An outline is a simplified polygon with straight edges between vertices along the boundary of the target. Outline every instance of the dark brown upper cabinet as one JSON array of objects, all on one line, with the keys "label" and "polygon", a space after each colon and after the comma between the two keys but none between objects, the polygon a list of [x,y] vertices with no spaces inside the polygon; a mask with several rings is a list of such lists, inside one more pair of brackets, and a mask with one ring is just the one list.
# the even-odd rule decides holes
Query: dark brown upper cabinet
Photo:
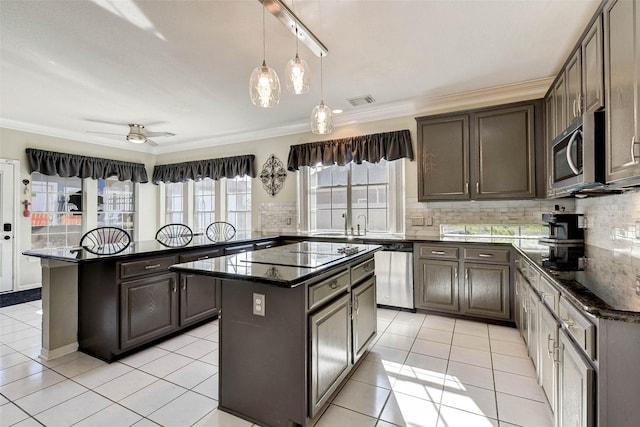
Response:
[{"label": "dark brown upper cabinet", "polygon": [[554,82],[545,99],[553,98],[553,114],[547,116],[547,121],[553,124],[553,132],[544,138],[547,144],[574,122],[588,112],[596,111],[604,106],[603,73],[603,38],[602,17],[598,15],[585,34]]},{"label": "dark brown upper cabinet", "polygon": [[637,185],[640,181],[640,16],[640,0],[612,0],[604,7],[604,38],[606,109],[606,182],[616,186]]},{"label": "dark brown upper cabinet", "polygon": [[417,118],[418,136],[418,201],[486,199],[490,200],[507,199],[524,199],[536,197],[536,137],[541,138],[542,103],[538,100],[449,114]]}]

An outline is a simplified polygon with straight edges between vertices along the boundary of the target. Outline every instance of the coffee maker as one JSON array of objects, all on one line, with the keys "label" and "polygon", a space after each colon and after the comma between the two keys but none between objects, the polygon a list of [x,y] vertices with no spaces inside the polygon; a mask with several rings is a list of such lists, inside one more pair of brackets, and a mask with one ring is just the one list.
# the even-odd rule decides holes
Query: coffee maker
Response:
[{"label": "coffee maker", "polygon": [[584,216],[580,214],[559,213],[554,212],[542,214],[542,220],[548,224],[549,228],[549,237],[540,239],[539,242],[549,247],[549,256],[543,259],[543,267],[558,271],[571,271],[584,270],[585,265],[584,250]]}]

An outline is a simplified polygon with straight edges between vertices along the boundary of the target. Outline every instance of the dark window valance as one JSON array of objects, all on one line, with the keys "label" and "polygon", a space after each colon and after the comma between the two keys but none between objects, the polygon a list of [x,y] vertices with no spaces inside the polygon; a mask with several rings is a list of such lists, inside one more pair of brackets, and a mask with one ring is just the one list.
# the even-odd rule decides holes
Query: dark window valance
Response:
[{"label": "dark window valance", "polygon": [[117,176],[120,181],[131,180],[129,181],[144,183],[148,182],[148,177],[144,164],[92,157],[27,148],[26,151],[30,167],[30,172],[39,172],[45,175],[58,175],[62,177],[76,177],[83,178],[104,179],[113,176]]},{"label": "dark window valance", "polygon": [[389,161],[405,158],[414,159],[409,129],[390,132],[357,136],[339,139],[295,145],[290,147],[288,159],[288,170],[294,171],[303,166],[315,166],[320,163],[325,166],[337,164],[341,166],[351,162],[360,164],[364,161],[377,164],[383,158]]},{"label": "dark window valance", "polygon": [[189,180],[198,181],[205,178],[216,180],[223,178],[233,178],[240,176],[248,175],[254,179],[255,173],[253,169],[255,155],[242,155],[231,157],[212,159],[192,161],[180,163],[160,165],[156,165],[153,172],[152,181],[155,185],[161,182],[169,183],[182,182]]}]

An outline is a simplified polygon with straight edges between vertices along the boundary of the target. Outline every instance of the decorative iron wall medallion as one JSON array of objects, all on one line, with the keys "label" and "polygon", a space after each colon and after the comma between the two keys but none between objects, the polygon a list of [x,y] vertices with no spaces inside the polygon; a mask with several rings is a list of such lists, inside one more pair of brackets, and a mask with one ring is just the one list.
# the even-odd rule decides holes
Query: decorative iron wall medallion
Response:
[{"label": "decorative iron wall medallion", "polygon": [[272,154],[268,159],[263,166],[260,176],[263,186],[267,192],[269,194],[273,197],[280,191],[283,186],[287,173],[282,162],[274,155]]}]

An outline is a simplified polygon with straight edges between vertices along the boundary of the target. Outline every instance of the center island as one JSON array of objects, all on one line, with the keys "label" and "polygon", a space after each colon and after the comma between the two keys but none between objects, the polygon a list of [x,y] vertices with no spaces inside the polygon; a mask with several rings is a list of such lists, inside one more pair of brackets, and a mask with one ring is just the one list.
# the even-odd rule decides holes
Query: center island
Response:
[{"label": "center island", "polygon": [[306,241],[271,248],[173,265],[172,271],[216,277],[221,283],[219,405],[220,409],[264,426],[310,426],[321,416],[331,397],[348,375],[375,337],[377,332],[374,253],[382,248],[377,245],[313,242]]}]

